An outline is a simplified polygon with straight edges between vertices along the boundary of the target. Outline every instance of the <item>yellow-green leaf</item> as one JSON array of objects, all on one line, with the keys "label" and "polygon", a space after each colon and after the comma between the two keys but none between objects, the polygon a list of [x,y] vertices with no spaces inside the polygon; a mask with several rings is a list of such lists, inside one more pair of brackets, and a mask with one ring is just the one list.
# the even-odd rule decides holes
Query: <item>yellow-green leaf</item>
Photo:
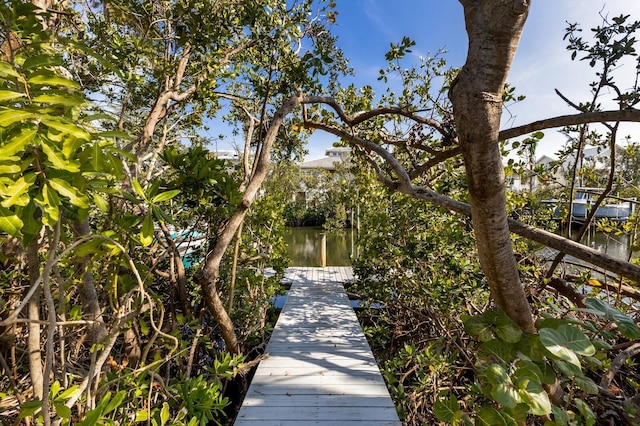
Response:
[{"label": "yellow-green leaf", "polygon": [[138,180],[134,178],[132,181],[132,184],[133,188],[138,196],[146,201],[147,197],[141,185]]},{"label": "yellow-green leaf", "polygon": [[75,188],[70,185],[66,182],[62,180],[57,178],[53,178],[48,181],[52,188],[61,195],[69,199],[72,205],[81,208],[85,209],[89,207],[89,201],[87,196],[81,193]]},{"label": "yellow-green leaf", "polygon": [[62,153],[53,146],[45,142],[41,145],[45,155],[53,168],[59,170],[63,170],[75,173],[80,171],[79,167],[80,165],[77,161],[65,159]]},{"label": "yellow-green leaf", "polygon": [[153,222],[153,218],[150,212],[145,215],[143,221],[142,228],[140,234],[140,238],[141,242],[145,247],[150,245],[153,241],[154,226]]},{"label": "yellow-green leaf", "polygon": [[32,141],[37,132],[35,129],[26,129],[21,131],[19,135],[10,139],[9,142],[4,145],[0,146],[0,158],[5,159],[8,157],[11,157],[24,151],[25,147]]},{"label": "yellow-green leaf", "polygon": [[37,56],[32,56],[28,58],[24,61],[23,68],[28,69],[40,68],[46,66],[59,66],[63,64],[63,58],[49,55],[39,55]]},{"label": "yellow-green leaf", "polygon": [[180,190],[169,190],[171,191],[166,191],[158,194],[153,197],[152,202],[154,203],[158,203],[170,200],[176,196],[180,193]]},{"label": "yellow-green leaf", "polygon": [[68,134],[80,139],[88,141],[91,139],[91,135],[83,129],[73,123],[66,122],[48,117],[43,117],[41,120],[43,124],[60,132]]},{"label": "yellow-green leaf", "polygon": [[13,174],[20,173],[22,170],[21,166],[18,164],[0,164],[0,174]]},{"label": "yellow-green leaf", "polygon": [[136,422],[143,422],[148,420],[149,418],[148,412],[145,410],[141,410],[137,412],[134,420]]},{"label": "yellow-green leaf", "polygon": [[15,99],[20,98],[25,96],[23,93],[11,91],[4,90],[0,90],[0,102],[4,102],[6,101]]},{"label": "yellow-green leaf", "polygon": [[4,61],[0,61],[0,75],[15,77],[22,79],[21,75],[16,71],[12,65]]},{"label": "yellow-green leaf", "polygon": [[10,210],[0,206],[0,230],[5,232],[12,236],[17,237],[21,237],[21,230],[24,224],[22,220],[15,213]]},{"label": "yellow-green leaf", "polygon": [[20,178],[12,184],[8,186],[3,190],[3,194],[6,198],[0,203],[3,207],[8,208],[15,205],[22,206],[26,206],[29,202],[30,199],[28,191],[35,181],[36,175],[32,173]]},{"label": "yellow-green leaf", "polygon": [[86,101],[82,97],[74,96],[70,94],[66,95],[60,95],[44,94],[37,96],[32,100],[35,102],[54,105],[60,105],[72,107],[80,105]]},{"label": "yellow-green leaf", "polygon": [[33,117],[33,114],[29,112],[13,109],[6,109],[0,113],[0,127],[7,127],[17,122],[19,122],[29,118]]},{"label": "yellow-green leaf", "polygon": [[97,208],[104,212],[108,212],[109,208],[108,202],[105,198],[98,194],[93,194],[94,205],[95,204]]},{"label": "yellow-green leaf", "polygon": [[28,79],[29,84],[49,86],[56,87],[63,87],[75,89],[79,89],[80,85],[76,82],[72,80],[61,77],[56,75],[48,74],[38,74]]}]

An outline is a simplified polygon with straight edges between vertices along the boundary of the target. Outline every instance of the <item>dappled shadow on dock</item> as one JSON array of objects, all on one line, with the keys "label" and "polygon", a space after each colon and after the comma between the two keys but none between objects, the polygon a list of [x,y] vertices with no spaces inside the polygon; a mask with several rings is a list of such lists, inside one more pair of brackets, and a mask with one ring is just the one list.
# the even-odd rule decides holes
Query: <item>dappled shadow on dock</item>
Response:
[{"label": "dappled shadow on dock", "polygon": [[236,425],[328,424],[399,425],[399,420],[383,379],[343,287],[344,283],[353,280],[351,268],[289,268],[284,279],[292,282],[292,286],[266,350],[269,356],[258,367],[236,421]]}]

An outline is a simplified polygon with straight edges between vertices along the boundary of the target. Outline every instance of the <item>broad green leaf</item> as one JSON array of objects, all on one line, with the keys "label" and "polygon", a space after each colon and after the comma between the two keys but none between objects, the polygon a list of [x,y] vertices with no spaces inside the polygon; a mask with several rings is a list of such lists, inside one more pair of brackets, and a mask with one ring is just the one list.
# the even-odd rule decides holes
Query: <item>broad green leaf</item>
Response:
[{"label": "broad green leaf", "polygon": [[148,212],[145,216],[143,220],[142,228],[140,234],[140,238],[141,242],[145,247],[150,245],[153,241],[154,229],[153,218],[151,212]]},{"label": "broad green leaf", "polygon": [[54,407],[56,414],[60,417],[64,419],[66,419],[70,418],[72,414],[71,409],[62,403],[54,403]]},{"label": "broad green leaf", "polygon": [[62,133],[68,134],[80,139],[87,141],[91,140],[91,135],[83,129],[72,123],[65,122],[58,119],[54,119],[50,117],[43,117],[41,120],[43,124],[58,131]]},{"label": "broad green leaf", "polygon": [[576,407],[584,419],[586,426],[592,426],[596,424],[597,418],[587,403],[582,400],[578,398],[574,398],[573,403]]},{"label": "broad green leaf", "polygon": [[510,416],[505,413],[502,413],[492,407],[482,407],[478,412],[476,418],[476,425],[487,426],[518,426],[517,422]]},{"label": "broad green leaf", "polygon": [[53,178],[47,181],[56,192],[69,199],[71,204],[75,206],[86,210],[89,206],[89,201],[86,195],[82,194],[75,188],[66,182],[57,178]]},{"label": "broad green leaf", "polygon": [[34,97],[33,100],[34,102],[47,104],[54,105],[61,105],[63,106],[74,107],[82,104],[86,101],[81,97],[70,94],[64,95],[44,94]]},{"label": "broad green leaf", "polygon": [[74,89],[79,89],[80,86],[77,82],[57,75],[46,73],[48,74],[38,74],[33,76],[28,79],[28,84],[56,87],[64,87]]},{"label": "broad green leaf", "polygon": [[74,385],[67,389],[55,399],[63,401],[72,397],[77,393],[79,388],[78,385]]},{"label": "broad green leaf", "polygon": [[487,367],[486,372],[487,379],[491,384],[491,395],[493,399],[505,407],[512,408],[524,401],[522,401],[517,388],[514,385],[505,368],[502,365],[494,364]]},{"label": "broad green leaf", "polygon": [[592,395],[597,395],[599,392],[597,384],[591,379],[585,376],[582,377],[578,376],[574,378],[574,383],[581,389],[585,392]]},{"label": "broad green leaf", "polygon": [[458,402],[455,397],[456,396],[451,395],[447,398],[439,398],[435,401],[434,406],[434,413],[438,419],[442,422],[446,422],[450,423],[456,416],[460,409]]},{"label": "broad green leaf", "polygon": [[32,141],[38,130],[32,129],[25,129],[20,132],[20,135],[10,138],[9,142],[1,146],[0,147],[0,158],[5,159],[7,158],[23,152],[28,144]]},{"label": "broad green leaf", "polygon": [[25,97],[25,94],[18,92],[4,90],[0,90],[0,102],[5,102],[9,100],[17,99],[18,98]]},{"label": "broad green leaf", "polygon": [[76,159],[79,157],[79,153],[77,152],[82,145],[86,142],[86,140],[69,135],[65,135],[65,136],[62,140],[62,146],[61,150],[63,154],[64,154],[66,158],[70,158]]},{"label": "broad green leaf", "polygon": [[555,425],[561,426],[565,426],[568,425],[570,420],[568,415],[566,411],[563,409],[559,407],[554,405],[552,408],[553,420],[555,421]]},{"label": "broad green leaf", "polygon": [[49,392],[52,397],[55,397],[58,393],[61,388],[61,383],[57,380],[51,384]]},{"label": "broad green leaf", "polygon": [[513,344],[507,343],[499,339],[493,339],[487,342],[483,342],[480,346],[480,351],[489,355],[492,355],[496,357],[505,362],[511,361],[515,355],[515,349]]},{"label": "broad green leaf", "polygon": [[148,411],[144,410],[139,410],[141,411],[137,411],[135,417],[134,421],[137,422],[144,422],[148,420],[149,418]]},{"label": "broad green leaf", "polygon": [[59,207],[61,203],[57,192],[52,189],[49,185],[45,183],[41,194],[42,198],[36,198],[36,202],[41,206],[44,213],[42,220],[46,225],[51,226],[55,225],[58,221],[60,212]]},{"label": "broad green leaf", "polygon": [[80,165],[77,161],[69,160],[65,159],[62,152],[58,151],[56,147],[52,146],[45,141],[41,145],[42,149],[48,160],[51,164],[51,167],[58,170],[63,170],[71,172],[76,173],[80,171]]},{"label": "broad green leaf", "polygon": [[552,410],[551,404],[548,395],[540,383],[533,381],[529,381],[525,389],[520,389],[518,393],[520,394],[521,400],[529,405],[528,413],[540,416],[550,414]]},{"label": "broad green leaf", "polygon": [[31,400],[33,401],[28,401],[20,405],[21,411],[20,409],[19,418],[25,418],[31,416],[37,412],[42,406],[42,402],[38,400]]},{"label": "broad green leaf", "polygon": [[60,56],[44,55],[37,55],[35,56],[31,56],[26,59],[23,64],[22,67],[26,69],[35,69],[47,66],[59,66],[63,64],[63,60]]},{"label": "broad green leaf", "polygon": [[636,339],[640,338],[640,329],[633,319],[632,319],[614,307],[607,304],[602,300],[594,298],[587,298],[585,303],[591,311],[610,320],[613,320],[621,334],[630,339]]},{"label": "broad green leaf", "polygon": [[480,342],[486,342],[494,338],[493,328],[491,324],[485,320],[484,316],[476,316],[470,317],[463,318],[464,326],[466,332],[470,335],[477,338]]},{"label": "broad green leaf", "polygon": [[576,327],[568,325],[561,325],[557,330],[544,328],[539,331],[540,340],[543,345],[551,354],[580,368],[580,361],[576,354],[591,356],[595,353],[595,349],[586,335]]},{"label": "broad green leaf", "polygon": [[87,122],[89,122],[97,120],[106,120],[114,122],[117,122],[117,118],[111,115],[104,113],[99,113],[97,114],[93,114],[82,118],[82,121]]},{"label": "broad green leaf", "polygon": [[496,331],[497,336],[506,342],[513,343],[517,343],[520,339],[522,335],[522,331],[519,326],[509,318],[504,311],[500,310],[496,310],[497,312],[495,319]]},{"label": "broad green leaf", "polygon": [[158,194],[153,197],[151,201],[153,202],[151,203],[158,203],[170,200],[176,196],[180,193],[180,190],[169,190],[171,191],[166,191]]},{"label": "broad green leaf", "polygon": [[8,108],[3,110],[0,114],[0,127],[7,127],[15,123],[34,117],[34,114],[30,112]]},{"label": "broad green leaf", "polygon": [[26,206],[30,199],[28,192],[31,187],[35,182],[36,176],[33,172],[20,178],[11,185],[7,186],[5,193],[1,194],[6,197],[0,204],[3,207],[8,208],[15,205],[22,206]]}]

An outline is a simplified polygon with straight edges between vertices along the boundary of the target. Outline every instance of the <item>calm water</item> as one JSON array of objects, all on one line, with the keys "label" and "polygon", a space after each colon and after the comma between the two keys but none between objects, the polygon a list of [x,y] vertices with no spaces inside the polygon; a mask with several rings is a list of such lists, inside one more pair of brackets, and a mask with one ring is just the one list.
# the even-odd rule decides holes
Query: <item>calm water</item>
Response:
[{"label": "calm water", "polygon": [[285,238],[288,248],[288,253],[292,261],[292,266],[305,266],[309,267],[320,266],[321,240],[322,234],[325,233],[327,237],[327,266],[351,266],[350,259],[355,236],[352,229],[347,229],[332,231],[326,231],[320,228],[299,227],[301,228],[289,228]]}]

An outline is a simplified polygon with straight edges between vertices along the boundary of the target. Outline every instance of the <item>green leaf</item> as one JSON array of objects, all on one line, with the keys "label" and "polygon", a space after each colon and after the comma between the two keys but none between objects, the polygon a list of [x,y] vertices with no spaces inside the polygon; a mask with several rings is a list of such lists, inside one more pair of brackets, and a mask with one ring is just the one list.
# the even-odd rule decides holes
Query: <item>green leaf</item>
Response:
[{"label": "green leaf", "polygon": [[42,149],[48,160],[51,163],[51,167],[58,170],[63,170],[71,172],[76,173],[80,171],[80,164],[76,161],[69,160],[65,159],[62,153],[55,146],[51,146],[46,140],[41,145]]},{"label": "green leaf", "polygon": [[515,354],[514,344],[506,343],[499,339],[493,339],[487,342],[483,342],[480,346],[480,351],[484,353],[492,355],[498,358],[506,363],[510,361],[514,358]]},{"label": "green leaf", "polygon": [[502,365],[494,364],[487,367],[486,372],[486,376],[488,380],[492,385],[490,393],[493,399],[505,407],[509,408],[513,408],[522,401],[517,388],[514,385],[505,368]]},{"label": "green leaf", "polygon": [[13,124],[30,118],[34,117],[34,114],[30,112],[8,108],[0,112],[0,127],[8,127]]},{"label": "green leaf", "polygon": [[506,342],[511,343],[517,343],[520,339],[522,335],[522,331],[519,326],[509,318],[504,311],[500,310],[495,310],[497,311],[495,319],[496,331],[497,336]]},{"label": "green leaf", "polygon": [[36,177],[35,173],[30,173],[20,178],[12,184],[8,186],[2,191],[3,195],[7,197],[0,204],[3,207],[8,208],[16,205],[21,206],[25,206],[29,203],[30,199],[28,192],[32,185],[35,183]]},{"label": "green leaf", "polygon": [[578,376],[574,378],[574,382],[580,389],[589,394],[593,395],[597,395],[599,392],[598,388],[595,382],[591,379],[585,376]]},{"label": "green leaf", "polygon": [[3,75],[7,77],[15,77],[20,79],[23,80],[22,76],[18,73],[12,65],[4,61],[0,61],[0,75]]},{"label": "green leaf", "polygon": [[54,74],[44,73],[42,74],[38,74],[33,76],[28,79],[28,84],[56,87],[64,87],[74,89],[79,89],[80,87],[79,83],[69,79]]},{"label": "green leaf", "polygon": [[487,426],[516,426],[519,424],[512,417],[505,413],[502,413],[492,407],[482,407],[478,412],[476,418],[476,425]]},{"label": "green leaf", "polygon": [[25,150],[26,146],[32,141],[38,130],[32,129],[23,129],[18,136],[13,137],[9,139],[9,142],[1,146],[0,147],[0,158],[5,159],[21,153]]},{"label": "green leaf", "polygon": [[50,117],[42,117],[41,120],[43,124],[62,133],[68,134],[80,139],[87,141],[91,140],[91,135],[83,129],[74,124]]},{"label": "green leaf", "polygon": [[70,418],[72,414],[71,409],[62,403],[53,403],[56,414],[60,417],[64,419],[66,419]]},{"label": "green leaf", "polygon": [[570,420],[568,415],[565,410],[559,407],[554,405],[552,408],[553,420],[555,421],[555,425],[564,426],[568,425]]},{"label": "green leaf", "polygon": [[168,421],[170,417],[169,406],[168,402],[164,402],[162,408],[160,416],[162,426],[163,425],[165,425]]},{"label": "green leaf", "polygon": [[435,401],[434,406],[434,413],[439,421],[444,422],[451,423],[452,421],[458,414],[461,411],[455,396],[451,395],[447,398],[439,398]]},{"label": "green leaf", "polygon": [[105,213],[109,211],[109,205],[106,199],[100,195],[95,193],[92,196],[94,203],[98,209]]},{"label": "green leaf", "polygon": [[526,388],[518,391],[522,401],[523,401],[529,405],[528,413],[540,416],[550,414],[552,410],[551,404],[548,395],[540,383],[532,380],[528,382]]},{"label": "green leaf", "polygon": [[149,416],[148,411],[144,410],[139,410],[141,411],[137,411],[135,417],[134,421],[137,422],[143,422],[148,420],[149,418]]},{"label": "green leaf", "polygon": [[146,247],[150,245],[153,241],[154,231],[154,227],[153,218],[150,210],[145,216],[143,220],[142,228],[140,234],[140,239],[142,244]]},{"label": "green leaf", "polygon": [[19,173],[22,171],[22,167],[18,164],[0,164],[0,174],[11,174],[11,175]]},{"label": "green leaf", "polygon": [[79,208],[86,209],[89,207],[89,201],[87,196],[81,193],[75,188],[70,185],[66,182],[60,179],[56,178],[51,178],[48,182],[54,190],[58,192],[61,195],[69,199],[71,204]]},{"label": "green leaf", "polygon": [[47,66],[59,66],[63,64],[63,60],[60,56],[44,55],[29,56],[23,63],[22,68],[29,69],[35,69]]},{"label": "green leaf", "polygon": [[95,134],[97,136],[103,138],[116,138],[126,140],[133,140],[134,138],[127,133],[126,132],[118,131],[102,131],[104,132],[99,132]]},{"label": "green leaf", "polygon": [[138,322],[140,329],[140,331],[143,335],[148,336],[150,332],[150,328],[148,324],[144,319],[140,318],[139,318]]},{"label": "green leaf", "polygon": [[144,200],[148,200],[146,194],[138,180],[135,177],[132,181],[132,186],[134,190],[139,197]]},{"label": "green leaf", "polygon": [[590,356],[595,353],[595,349],[588,337],[580,330],[574,326],[566,325],[561,325],[557,330],[544,328],[539,331],[540,340],[545,349],[555,356],[580,368],[580,362],[576,354]]},{"label": "green leaf", "polygon": [[18,92],[4,90],[0,90],[0,102],[4,102],[15,99],[25,97],[25,94]]},{"label": "green leaf", "polygon": [[614,307],[611,306],[599,299],[593,298],[587,298],[585,302],[586,305],[597,314],[606,318],[606,319],[613,320],[621,334],[630,339],[636,339],[640,338],[640,329],[633,319],[630,318]]},{"label": "green leaf", "polygon": [[158,194],[153,197],[151,201],[153,202],[151,203],[158,203],[170,200],[176,196],[180,193],[180,190],[169,190],[171,191],[166,191]]},{"label": "green leaf", "polygon": [[488,323],[483,316],[476,316],[470,317],[463,318],[464,326],[466,332],[470,335],[477,338],[479,341],[484,342],[490,341],[494,336],[492,324]]},{"label": "green leaf", "polygon": [[75,96],[71,94],[63,95],[44,94],[34,97],[33,100],[34,102],[54,105],[60,105],[64,106],[73,107],[83,104],[85,101],[81,96]]},{"label": "green leaf", "polygon": [[77,393],[79,388],[78,385],[74,385],[66,390],[55,399],[58,400],[63,401],[72,397]]},{"label": "green leaf", "polygon": [[20,405],[21,409],[19,414],[19,418],[25,418],[31,416],[41,409],[42,405],[42,402],[38,400],[28,401]]},{"label": "green leaf", "polygon": [[103,412],[103,415],[106,415],[120,406],[124,400],[126,395],[126,391],[122,390],[116,393],[116,394],[106,406]]},{"label": "green leaf", "polygon": [[585,420],[585,426],[592,426],[596,424],[597,418],[587,403],[582,400],[578,398],[573,399],[573,403],[576,407],[582,416]]}]

